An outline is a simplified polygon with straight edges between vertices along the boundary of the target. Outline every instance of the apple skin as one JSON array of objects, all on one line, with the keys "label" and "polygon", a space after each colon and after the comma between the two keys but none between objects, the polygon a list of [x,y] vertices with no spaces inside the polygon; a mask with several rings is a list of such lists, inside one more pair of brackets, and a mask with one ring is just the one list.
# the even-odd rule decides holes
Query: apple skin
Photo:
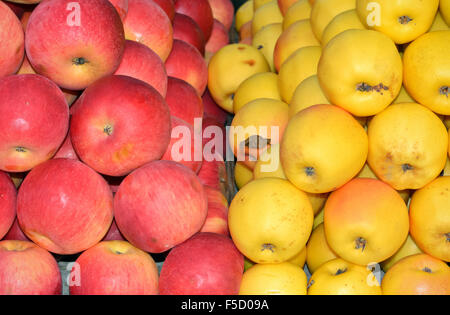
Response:
[{"label": "apple skin", "polygon": [[[49,78],[61,87],[73,90],[82,90],[102,77],[114,73],[119,65],[123,54],[125,42],[124,30],[121,19],[112,4],[107,1],[101,0],[60,0],[58,1],[43,1],[34,9],[30,17],[26,31],[25,44],[26,52],[30,62],[36,72]],[[74,2],[78,5],[80,9],[67,10]],[[80,15],[80,25],[72,24],[77,22],[75,18],[77,11]]]},{"label": "apple skin", "polygon": [[114,205],[116,223],[124,236],[131,244],[145,251],[152,253],[162,253],[181,243],[199,231],[204,224],[207,214],[208,203],[206,194],[202,185],[194,172],[185,166],[171,161],[153,161],[135,171],[126,177],[115,194]]},{"label": "apple skin", "polygon": [[164,63],[156,53],[146,46],[135,41],[127,40],[125,44],[125,51],[120,65],[114,74],[117,75],[125,75],[144,81],[153,87],[165,98],[167,91],[167,75]]},{"label": "apple skin", "polygon": [[223,158],[220,154],[216,152],[210,157],[205,156],[203,160],[202,167],[197,175],[203,185],[208,186],[220,190],[222,186],[222,182],[226,181],[225,180],[226,174],[226,167]]},{"label": "apple skin", "polygon": [[22,172],[30,170],[35,166],[53,157],[64,140],[68,130],[69,122],[69,110],[63,94],[56,84],[42,76],[33,74],[11,75],[0,80],[0,135],[0,169],[9,172]]},{"label": "apple skin", "polygon": [[202,232],[197,234],[185,242],[172,249],[165,261],[161,271],[159,285],[161,295],[237,295],[239,291],[241,281],[244,269],[244,257],[236,248],[231,239],[219,234]]},{"label": "apple skin", "polygon": [[211,187],[205,186],[205,190],[207,194],[208,198],[208,214],[204,225],[201,230],[201,232],[210,232],[224,235],[229,237],[228,218],[228,201],[220,190]]},{"label": "apple skin", "polygon": [[215,53],[223,47],[229,44],[230,41],[229,38],[228,32],[225,27],[222,23],[215,19],[214,20],[214,25],[212,33],[212,35],[209,40],[206,44],[205,49],[206,53],[206,57],[209,58]]},{"label": "apple skin", "polygon": [[230,0],[208,0],[212,10],[214,19],[218,20],[218,21],[224,25],[228,32],[231,28],[233,22],[234,14],[234,6],[232,1]]},{"label": "apple skin", "polygon": [[86,89],[72,114],[70,134],[75,151],[82,161],[101,174],[113,176],[123,176],[151,161],[160,159],[165,152],[170,141],[170,111],[164,99],[154,88],[142,81],[126,76],[112,75],[99,80]]},{"label": "apple skin", "polygon": [[206,42],[203,33],[197,23],[190,17],[186,15],[182,14],[176,13],[173,21],[174,39],[182,40],[190,44],[195,47],[199,51],[202,56],[205,54],[205,48]]},{"label": "apple skin", "polygon": [[128,0],[109,0],[110,3],[114,6],[118,13],[122,21],[124,20],[127,14],[128,10]]},{"label": "apple skin", "polygon": [[147,46],[159,55],[162,60],[165,61],[169,55],[172,48],[173,40],[173,29],[171,21],[164,10],[159,5],[152,1],[146,0],[129,0],[129,9],[123,25],[124,27],[126,39],[139,42]]},{"label": "apple skin", "polygon": [[49,252],[33,243],[24,241],[8,241],[0,241],[0,295],[62,295],[62,280],[58,265],[55,259]]},{"label": "apple skin", "polygon": [[208,89],[206,89],[206,90],[202,97],[204,108],[204,117],[212,117],[214,118],[223,125],[225,125],[228,116],[228,112],[227,112],[220,107],[214,100],[211,95]]},{"label": "apple skin", "polygon": [[19,224],[25,235],[38,245],[56,254],[67,255],[75,254],[83,251],[98,243],[106,234],[111,225],[113,218],[113,195],[106,181],[96,172],[81,162],[68,159],[53,159],[36,166],[26,177],[19,191],[17,201],[17,216]]},{"label": "apple skin", "polygon": [[[72,268],[72,274],[74,279],[78,276],[80,280],[80,285],[74,285],[70,286],[70,295],[158,295],[158,269],[153,259],[150,255],[126,242],[122,241],[105,241],[98,244],[82,253],[76,261],[78,263],[79,269]],[[78,270],[79,274],[75,274]]]},{"label": "apple skin", "polygon": [[152,0],[161,7],[165,12],[171,21],[173,22],[173,21],[175,14],[175,9],[173,0]]},{"label": "apple skin", "polygon": [[175,39],[173,42],[173,48],[169,56],[165,62],[166,69],[168,76],[179,78],[191,84],[196,90],[199,96],[203,95],[208,82],[208,68],[203,57],[197,49],[190,44],[180,40]]},{"label": "apple skin", "polygon": [[[195,158],[195,134],[194,127],[185,121],[177,117],[173,116],[171,118],[172,131],[171,140],[167,149],[165,153],[162,158],[162,160],[173,161],[177,162],[189,168],[196,173],[198,173],[200,169],[202,164],[202,160],[198,161]],[[180,152],[179,147],[173,149],[173,146],[178,142],[184,142],[183,134],[179,134],[178,132],[184,132],[186,131],[189,130],[190,139],[189,156],[183,160],[184,152]],[[180,158],[173,154],[172,150],[175,150],[176,154],[180,153]],[[200,151],[202,148],[199,148]]]},{"label": "apple skin", "polygon": [[4,2],[0,2],[0,43],[2,43],[0,46],[0,78],[16,73],[20,67],[25,54],[24,45],[24,32],[20,21],[14,12]]},{"label": "apple skin", "polygon": [[7,240],[26,241],[30,241],[30,239],[26,237],[26,236],[21,229],[17,219],[16,217],[13,223],[13,224],[6,235],[4,236],[2,240]]},{"label": "apple skin", "polygon": [[199,26],[203,33],[205,41],[208,41],[211,35],[213,26],[213,13],[210,5],[208,0],[198,0],[194,1],[190,0],[174,0],[175,6],[175,12],[178,13],[190,16]]},{"label": "apple skin", "polygon": [[5,236],[12,226],[16,216],[16,208],[17,192],[13,182],[7,173],[0,171],[0,240]]},{"label": "apple skin", "polygon": [[171,115],[182,119],[188,123],[193,126],[195,125],[195,118],[203,118],[203,103],[202,98],[198,95],[196,91],[190,84],[183,80],[169,76],[168,81],[168,85],[167,94],[165,99],[170,109]]}]

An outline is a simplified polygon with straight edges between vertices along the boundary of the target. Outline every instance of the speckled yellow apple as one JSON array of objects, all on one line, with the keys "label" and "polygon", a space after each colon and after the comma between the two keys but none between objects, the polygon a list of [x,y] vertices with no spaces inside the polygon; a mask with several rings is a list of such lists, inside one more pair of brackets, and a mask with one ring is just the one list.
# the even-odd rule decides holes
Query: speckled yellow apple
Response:
[{"label": "speckled yellow apple", "polygon": [[357,175],[364,165],[368,152],[368,138],[364,129],[349,113],[334,105],[315,105],[301,111],[291,118],[285,131],[280,150],[280,157],[284,171],[288,179],[300,189],[312,193],[323,193],[330,192],[343,185]]},{"label": "speckled yellow apple", "polygon": [[235,196],[230,205],[228,219],[231,236],[237,248],[249,259],[257,263],[279,263],[291,259],[303,249],[311,233],[314,215],[311,204],[306,194],[292,185],[289,181],[277,178],[265,178],[254,180],[243,187]]},{"label": "speckled yellow apple", "polygon": [[253,75],[241,83],[236,91],[234,95],[233,102],[233,110],[235,114],[238,113],[241,108],[248,103],[257,99],[264,98],[279,100],[281,100],[281,96],[279,92],[278,85],[278,77],[276,73],[270,72],[264,72]]},{"label": "speckled yellow apple", "polygon": [[395,43],[400,44],[408,43],[414,40],[429,30],[434,20],[439,4],[439,0],[400,0],[396,1],[388,0],[377,0],[376,5],[374,5],[372,0],[356,0],[356,9],[361,20],[369,28],[383,33],[389,36]]},{"label": "speckled yellow apple", "polygon": [[280,100],[263,98],[257,99],[248,103],[243,107],[239,111],[234,117],[229,130],[229,136],[230,146],[238,161],[248,163],[256,163],[260,154],[266,150],[269,146],[279,143],[283,137],[284,131],[288,122],[288,105]]},{"label": "speckled yellow apple", "polygon": [[450,262],[450,177],[449,176],[439,177],[423,188],[416,191],[411,199],[410,210],[410,231],[411,235],[421,250],[430,255],[446,262]]},{"label": "speckled yellow apple", "polygon": [[398,262],[387,271],[381,283],[382,290],[384,295],[450,295],[450,267],[444,262],[431,256],[424,254],[418,254],[406,257]]},{"label": "speckled yellow apple", "polygon": [[286,261],[282,263],[274,264],[257,264],[253,266],[244,273],[241,284],[239,295],[306,295],[307,291],[307,277],[302,268]]},{"label": "speckled yellow apple", "polygon": [[355,9],[355,0],[316,0],[312,8],[310,19],[311,19],[311,24],[314,33],[320,42],[322,39],[323,32],[326,27],[334,17],[343,12],[348,10]]},{"label": "speckled yellow apple", "polygon": [[252,21],[252,34],[254,35],[263,27],[270,24],[275,23],[282,23],[283,17],[280,10],[278,6],[277,0],[272,0],[257,8],[254,12],[254,15]]},{"label": "speckled yellow apple", "polygon": [[304,47],[297,50],[284,62],[280,69],[278,77],[279,90],[282,98],[285,102],[290,103],[296,88],[305,79],[313,75],[317,74],[317,69],[322,52],[322,48],[319,46],[307,46],[309,47]]},{"label": "speckled yellow apple", "polygon": [[332,38],[346,30],[353,29],[367,29],[361,21],[355,9],[345,11],[335,16],[326,27],[323,32],[321,41],[322,47],[326,46],[326,45]]},{"label": "speckled yellow apple", "polygon": [[295,22],[301,20],[310,18],[311,10],[311,5],[308,0],[297,0],[289,7],[284,15],[283,24],[283,29],[285,29]]},{"label": "speckled yellow apple", "polygon": [[257,33],[253,35],[252,41],[252,45],[259,50],[260,50],[265,57],[269,65],[272,72],[275,72],[274,59],[274,52],[275,46],[278,40],[282,33],[282,23],[272,23],[261,28]]},{"label": "speckled yellow apple", "polygon": [[217,104],[228,112],[233,113],[233,100],[234,94],[239,86],[244,80],[257,73],[266,72],[271,70],[263,54],[257,49],[249,45],[243,44],[230,44],[220,49],[210,60],[208,68],[208,88],[211,95]]},{"label": "speckled yellow apple", "polygon": [[238,32],[239,32],[241,27],[246,23],[252,20],[254,12],[253,7],[253,0],[249,0],[245,2],[237,9],[235,16],[235,27]]},{"label": "speckled yellow apple", "polygon": [[297,50],[303,47],[314,46],[320,46],[319,42],[316,38],[312,31],[309,19],[305,20],[302,20],[295,22],[285,29],[282,33],[278,39],[273,52],[274,56],[274,66],[277,72],[279,71],[284,62]]},{"label": "speckled yellow apple", "polygon": [[369,152],[367,161],[370,167],[379,179],[389,184],[397,190],[412,189],[420,189],[437,177],[444,168],[447,156],[449,138],[444,124],[432,111],[417,103],[403,103],[391,105],[372,119],[368,127],[369,145]]},{"label": "speckled yellow apple", "polygon": [[324,48],[317,72],[320,84],[325,94],[332,104],[338,105],[356,116],[371,116],[380,112],[392,103],[400,91],[402,83],[402,60],[394,43],[389,37],[377,31],[356,29],[351,29],[343,32],[334,37]]},{"label": "speckled yellow apple", "polygon": [[325,263],[334,259],[338,258],[338,257],[329,246],[326,239],[324,228],[324,224],[322,222],[314,229],[307,244],[307,253],[308,253],[306,261],[309,270],[311,274],[315,272],[319,267]]},{"label": "speckled yellow apple", "polygon": [[290,103],[289,112],[289,117],[291,118],[299,112],[304,109],[314,105],[321,104],[330,104],[330,103],[324,94],[321,88],[317,75],[313,75],[303,80],[295,90],[292,98]]},{"label": "speckled yellow apple", "polygon": [[356,178],[329,195],[324,210],[324,224],[326,239],[331,249],[341,258],[352,263],[363,265],[384,261],[396,253],[401,247],[408,235],[409,227],[408,209],[402,198],[393,188],[379,180],[363,178]]},{"label": "speckled yellow apple", "polygon": [[409,45],[406,49],[403,57],[404,69],[404,86],[411,96],[418,102],[426,106],[436,113],[444,115],[450,115],[450,99],[449,95],[450,79],[450,58],[448,58],[450,47],[450,30],[445,31],[438,31],[427,33],[421,36]]},{"label": "speckled yellow apple", "polygon": [[369,268],[350,263],[340,258],[335,259],[325,263],[316,270],[311,277],[308,284],[308,295],[381,295],[382,293],[380,284]]}]

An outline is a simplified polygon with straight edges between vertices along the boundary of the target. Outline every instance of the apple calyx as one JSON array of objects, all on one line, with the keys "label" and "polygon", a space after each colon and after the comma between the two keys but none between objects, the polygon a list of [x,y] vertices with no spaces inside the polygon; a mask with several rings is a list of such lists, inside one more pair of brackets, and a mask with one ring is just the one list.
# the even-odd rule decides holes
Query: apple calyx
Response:
[{"label": "apple calyx", "polygon": [[389,87],[384,85],[383,83],[379,83],[378,85],[372,86],[364,82],[360,83],[359,82],[356,86],[356,90],[362,92],[370,92],[374,91],[379,93],[382,95],[383,95],[383,91],[385,91],[389,90]]},{"label": "apple calyx", "polygon": [[305,172],[308,177],[311,177],[315,175],[315,171],[314,167],[305,167]]},{"label": "apple calyx", "polygon": [[432,270],[430,268],[426,267],[425,267],[421,270],[427,273],[432,273]]},{"label": "apple calyx", "polygon": [[364,238],[360,237],[358,237],[355,241],[356,247],[355,245],[355,249],[360,250],[358,249],[362,249],[362,253],[364,251],[367,244],[367,242]]},{"label": "apple calyx", "polygon": [[18,152],[22,153],[26,153],[27,152],[26,148],[22,147],[18,146],[20,147],[16,147],[15,150]]},{"label": "apple calyx", "polygon": [[113,132],[113,128],[112,126],[108,124],[109,125],[105,125],[103,131],[103,132],[109,136],[111,136]]},{"label": "apple calyx", "polygon": [[268,250],[270,250],[273,254],[275,247],[275,245],[267,243],[265,244],[263,244],[262,247],[261,251]]},{"label": "apple calyx", "polygon": [[342,274],[346,272],[347,272],[347,268],[341,269],[339,268],[335,274],[335,276],[341,275]]},{"label": "apple calyx", "polygon": [[73,58],[72,62],[73,64],[78,66],[79,65],[83,65],[87,63],[88,63],[90,62],[86,59],[82,57],[77,57]]},{"label": "apple calyx", "polygon": [[446,242],[450,242],[450,232],[443,235],[446,237]]},{"label": "apple calyx", "polygon": [[440,95],[445,95],[448,99],[449,95],[449,86],[442,86],[439,91]]},{"label": "apple calyx", "polygon": [[404,15],[405,16],[400,16],[398,19],[399,23],[404,25],[407,24],[413,20],[413,19],[408,16]]},{"label": "apple calyx", "polygon": [[406,163],[402,165],[402,169],[404,173],[405,173],[414,169],[415,168],[411,165]]}]

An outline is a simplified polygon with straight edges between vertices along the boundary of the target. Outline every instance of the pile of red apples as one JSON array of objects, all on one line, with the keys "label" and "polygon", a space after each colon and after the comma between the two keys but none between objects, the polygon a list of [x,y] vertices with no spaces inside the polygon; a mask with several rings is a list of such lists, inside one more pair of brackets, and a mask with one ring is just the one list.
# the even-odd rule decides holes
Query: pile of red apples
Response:
[{"label": "pile of red apples", "polygon": [[[70,277],[70,294],[238,294],[245,261],[229,237],[227,222],[228,202],[224,195],[223,182],[225,145],[217,147],[205,157],[180,160],[172,155],[180,137],[173,130],[183,125],[195,134],[210,126],[225,127],[226,113],[215,104],[208,92],[208,59],[229,41],[228,34],[235,11],[230,0],[12,0],[0,3],[0,294],[61,294],[63,280],[55,257],[77,255]],[[167,253],[160,275],[152,254]],[[204,136],[199,146],[209,141]]]}]

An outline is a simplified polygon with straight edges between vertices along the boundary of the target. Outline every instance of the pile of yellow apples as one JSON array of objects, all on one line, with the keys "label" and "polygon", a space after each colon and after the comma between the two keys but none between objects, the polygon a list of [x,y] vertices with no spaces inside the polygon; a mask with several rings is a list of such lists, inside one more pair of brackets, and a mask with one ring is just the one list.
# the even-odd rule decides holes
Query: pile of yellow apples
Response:
[{"label": "pile of yellow apples", "polygon": [[450,189],[449,137],[450,115],[450,0],[248,0],[236,11],[235,22],[240,42],[224,46],[210,59],[208,88],[215,102],[234,116],[228,135],[230,148],[236,158],[235,181],[239,190],[230,204],[228,219],[230,234],[237,248],[247,259],[239,294],[364,295],[373,294],[421,294],[450,295]]}]

